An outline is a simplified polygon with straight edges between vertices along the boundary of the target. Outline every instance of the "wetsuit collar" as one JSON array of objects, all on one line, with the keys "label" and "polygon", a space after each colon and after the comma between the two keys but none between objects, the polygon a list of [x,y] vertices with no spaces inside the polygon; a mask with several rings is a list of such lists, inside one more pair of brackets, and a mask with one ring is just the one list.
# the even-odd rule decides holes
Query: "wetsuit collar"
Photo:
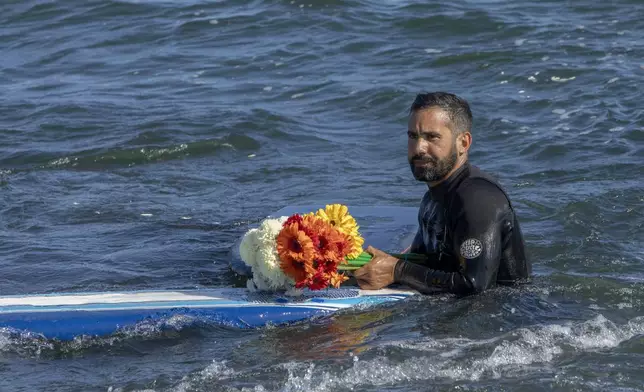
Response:
[{"label": "wetsuit collar", "polygon": [[450,194],[453,189],[459,184],[461,179],[470,172],[470,166],[469,161],[466,161],[461,167],[454,172],[446,179],[437,185],[432,187],[430,187],[429,191],[431,195],[432,200],[441,203],[445,200],[446,195]]}]

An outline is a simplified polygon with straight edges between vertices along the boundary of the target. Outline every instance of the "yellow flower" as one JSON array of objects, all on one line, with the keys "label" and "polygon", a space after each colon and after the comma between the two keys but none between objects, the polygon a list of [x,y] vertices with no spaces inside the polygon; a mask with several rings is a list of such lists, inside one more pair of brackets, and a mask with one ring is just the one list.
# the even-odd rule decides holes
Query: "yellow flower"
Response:
[{"label": "yellow flower", "polygon": [[359,227],[353,217],[348,212],[348,207],[340,204],[333,204],[329,205],[326,205],[325,209],[319,209],[316,214],[319,217],[323,220],[328,222],[341,232],[351,237],[353,244],[352,251],[346,256],[350,259],[354,258],[361,254],[363,250],[362,247],[364,240],[360,235],[358,231]]},{"label": "yellow flower", "polygon": [[353,259],[357,257],[364,252],[363,251],[362,245],[364,244],[364,238],[363,238],[356,232],[354,236],[354,234],[350,234],[350,235],[352,239],[353,246],[351,251],[347,256],[348,259]]},{"label": "yellow flower", "polygon": [[319,217],[328,222],[342,232],[346,234],[351,234],[353,231],[357,231],[358,227],[355,220],[348,212],[348,207],[340,204],[333,204],[331,205],[326,205],[326,209],[319,209],[316,214]]}]

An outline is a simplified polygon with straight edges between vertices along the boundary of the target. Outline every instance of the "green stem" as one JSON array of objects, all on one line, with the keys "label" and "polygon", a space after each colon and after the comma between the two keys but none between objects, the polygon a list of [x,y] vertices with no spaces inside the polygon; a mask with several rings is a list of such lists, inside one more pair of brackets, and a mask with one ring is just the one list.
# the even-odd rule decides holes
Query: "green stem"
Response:
[{"label": "green stem", "polygon": [[[347,264],[338,265],[338,271],[352,271],[360,268],[369,263],[372,259],[372,256],[368,253],[364,252],[355,258],[350,260],[347,260]],[[406,253],[402,254],[398,253],[388,253],[393,257],[415,263],[423,264],[428,258],[428,256],[423,254]]]},{"label": "green stem", "polygon": [[339,265],[337,268],[338,271],[354,271],[362,267],[358,266],[344,265]]}]

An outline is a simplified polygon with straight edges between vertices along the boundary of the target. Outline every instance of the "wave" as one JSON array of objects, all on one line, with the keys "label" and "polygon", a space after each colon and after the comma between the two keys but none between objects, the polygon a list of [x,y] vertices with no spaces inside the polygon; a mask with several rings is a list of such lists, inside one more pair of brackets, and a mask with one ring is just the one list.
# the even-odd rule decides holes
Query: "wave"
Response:
[{"label": "wave", "polygon": [[191,335],[198,334],[206,330],[236,330],[234,325],[227,325],[215,319],[189,315],[176,315],[159,319],[142,321],[134,325],[122,328],[109,336],[78,336],[69,341],[63,341],[56,339],[49,339],[39,334],[4,327],[0,329],[0,354],[13,354],[20,357],[43,358],[60,358],[92,350],[101,350],[102,348],[122,345],[127,348],[127,343],[134,341],[138,342],[156,340],[181,339]]},{"label": "wave", "polygon": [[[519,329],[496,338],[481,340],[474,340],[458,338],[438,339],[426,338],[422,340],[391,342],[363,354],[366,360],[352,354],[349,367],[338,371],[327,369],[323,363],[290,362],[278,364],[258,371],[273,375],[281,373],[285,379],[279,386],[273,383],[256,386],[254,390],[262,390],[299,391],[334,391],[370,387],[383,388],[411,384],[419,387],[428,381],[452,383],[456,381],[504,380],[521,377],[527,373],[544,372],[544,367],[535,365],[551,364],[588,353],[609,349],[618,350],[621,345],[627,351],[637,350],[630,341],[635,337],[644,334],[644,317],[637,317],[620,326],[598,314],[595,318],[583,322],[552,324]],[[207,368],[185,376],[183,380],[168,390],[175,391],[199,390],[203,387],[239,390],[231,387],[248,378],[250,373],[256,378],[258,369],[238,370],[226,360],[214,360]],[[377,355],[371,355],[373,351],[378,351]]]},{"label": "wave", "polygon": [[[260,143],[250,136],[240,135],[231,135],[223,138],[203,140],[166,146],[150,146],[122,149],[110,149],[102,151],[92,150],[82,151],[74,154],[66,155],[52,153],[19,151],[0,161],[0,165],[9,166],[20,166],[21,170],[30,169],[52,169],[71,168],[79,170],[99,170],[104,168],[123,167],[152,163],[164,162],[169,160],[200,157],[217,155],[223,151],[233,151],[249,153],[260,149]],[[16,169],[3,169],[10,173]]]}]

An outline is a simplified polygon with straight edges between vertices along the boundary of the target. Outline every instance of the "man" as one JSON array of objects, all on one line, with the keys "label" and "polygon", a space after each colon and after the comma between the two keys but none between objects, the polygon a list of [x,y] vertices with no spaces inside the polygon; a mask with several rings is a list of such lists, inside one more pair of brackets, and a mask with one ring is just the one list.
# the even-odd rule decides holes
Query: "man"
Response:
[{"label": "man", "polygon": [[531,265],[525,254],[521,230],[514,210],[506,193],[494,179],[468,162],[468,151],[472,142],[471,128],[472,116],[468,103],[463,99],[450,93],[434,92],[417,96],[411,107],[408,125],[408,158],[414,178],[427,183],[429,189],[422,199],[418,215],[419,229],[408,252],[426,254],[429,260],[423,265],[396,258],[372,247],[365,250],[374,257],[371,262],[353,273],[362,289],[379,289],[394,283],[400,283],[424,293],[440,291],[464,295],[479,293],[498,284],[512,284],[530,277]]}]

